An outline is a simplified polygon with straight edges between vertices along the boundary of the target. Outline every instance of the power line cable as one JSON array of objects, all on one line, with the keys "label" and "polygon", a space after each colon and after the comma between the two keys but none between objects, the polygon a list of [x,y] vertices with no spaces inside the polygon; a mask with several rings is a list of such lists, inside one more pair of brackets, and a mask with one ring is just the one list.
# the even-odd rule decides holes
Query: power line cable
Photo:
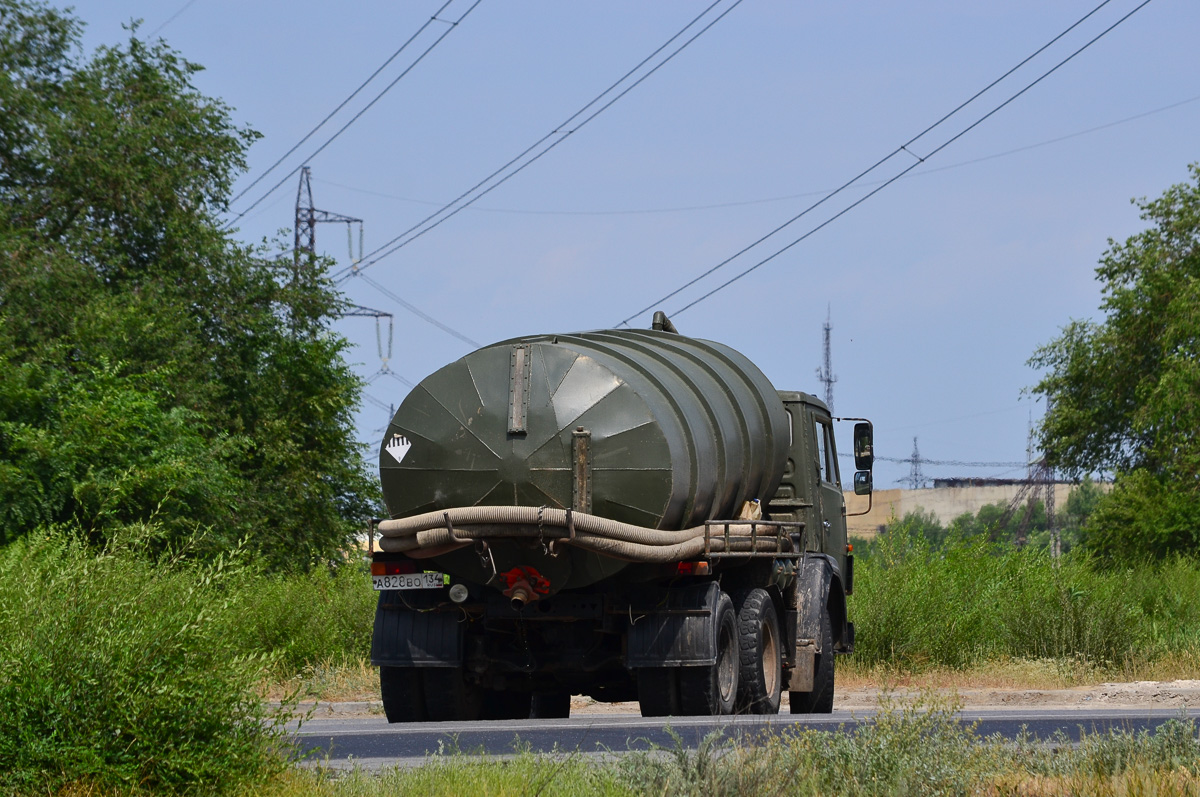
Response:
[{"label": "power line cable", "polygon": [[387,374],[397,381],[411,389],[417,386],[409,380],[401,376],[393,371],[389,370]]},{"label": "power line cable", "polygon": [[405,300],[379,283],[364,275],[360,275],[364,281],[385,296],[391,299],[408,311],[430,324],[475,348],[480,348],[481,344],[455,329],[439,321]]},{"label": "power line cable", "polygon": [[[781,202],[823,195],[835,189],[821,189],[794,194],[709,204],[671,207],[598,210],[559,210],[473,206],[476,212],[520,215],[585,216],[648,215],[713,210]],[[1147,111],[1084,129],[1006,150],[937,167],[922,169],[911,176],[923,176],[1001,158],[1066,141],[1142,119],[1200,101],[1200,94],[1192,97]],[[372,190],[314,177],[313,182],[361,194],[427,206],[442,206],[441,202],[402,196]],[[879,185],[883,180],[859,182],[860,187]]]},{"label": "power line cable", "polygon": [[[357,271],[366,268],[410,243],[468,207],[541,158],[569,136],[580,129],[667,63],[743,1],[738,0],[662,61],[571,130],[562,130],[630,77],[717,6],[723,0],[716,0],[683,28],[619,79],[571,116],[517,156],[469,189],[454,200],[367,255],[368,262],[357,266]],[[459,207],[455,206],[555,135],[560,137],[536,155]],[[409,238],[400,241],[444,212],[445,216]],[[355,271],[347,270],[337,281],[343,281]]]},{"label": "power line cable", "polygon": [[285,153],[258,177],[230,200],[230,204],[235,203],[282,163],[351,101],[387,67],[391,62],[407,49],[409,45],[425,31],[454,0],[448,0],[414,33],[394,52],[364,81],[334,109]]},{"label": "power line cable", "polygon": [[1200,94],[1184,100],[1144,112],[1089,128],[1042,141],[963,161],[938,167],[923,169],[919,174],[931,174],[1000,158],[1065,141],[1111,128],[1183,106],[1200,100]]},{"label": "power line cable", "polygon": [[[1106,35],[1150,2],[1152,0],[1145,0],[1082,46],[980,118],[922,157],[913,154],[915,162],[852,203],[790,243],[713,289],[675,311],[670,315],[678,315],[709,298],[790,249],[861,204],[919,166],[1021,96]],[[734,258],[729,258],[700,277],[690,281],[689,286]],[[638,313],[620,323],[625,324]],[[684,288],[680,288],[670,295],[676,294]]]},{"label": "power line cable", "polygon": [[[1053,45],[1107,5],[1111,0],[1102,0],[1102,2],[1070,26],[942,117],[877,161],[797,214],[740,250],[679,287],[618,322],[617,326],[627,326],[630,321],[684,291],[777,234],[842,192],[885,163],[890,160],[949,119]],[[898,178],[893,178],[879,186],[884,187]]]},{"label": "power line cable", "polygon": [[[477,0],[456,20],[452,21],[442,20],[435,16],[431,19],[448,24],[447,29],[439,36],[406,68],[348,121],[314,151],[303,159],[302,163],[308,163],[333,142],[396,85],[401,80],[405,77],[463,21],[483,0]],[[227,230],[235,223],[298,172],[301,166],[297,166],[282,178],[254,202],[227,222],[223,228]]]},{"label": "power line cable", "polygon": [[369,402],[384,411],[389,411],[393,408],[384,402],[365,392],[361,392],[361,396]]},{"label": "power line cable", "polygon": [[960,421],[998,414],[1008,413],[1023,409],[1022,405],[983,411],[971,414],[939,419],[931,421],[895,427],[888,427],[891,432],[925,428],[936,426],[940,427]]},{"label": "power line cable", "polygon": [[1023,463],[1010,469],[993,474],[984,478],[994,478],[996,479],[1003,478],[1015,471],[1022,470],[1027,470],[1028,465],[1027,463]]},{"label": "power line cable", "polygon": [[[347,268],[333,276],[336,284],[340,283],[392,254],[459,213],[534,163],[610,107],[665,65],[744,1],[737,0],[656,65],[572,128],[564,130],[623,83],[695,25],[724,0],[716,0],[672,37],[619,79],[548,133],[518,155],[432,214],[366,255],[363,262]],[[551,139],[555,139],[539,152],[522,163],[521,161]],[[504,176],[485,189],[479,190],[503,173]],[[519,162],[517,167],[510,172],[504,173]]]},{"label": "power line cable", "polygon": [[197,1],[195,0],[189,0],[185,4],[167,19],[150,32],[149,37],[153,37],[170,24],[181,15]]},{"label": "power line cable", "polygon": [[[1005,461],[990,462],[978,461],[943,460],[935,460],[918,457],[917,461],[923,465],[965,467],[1003,467],[1010,468],[1025,467],[1028,463]],[[876,455],[874,460],[899,464],[909,464],[915,461],[913,457],[896,458]],[[839,452],[839,458],[852,458],[853,454],[845,452]]]}]

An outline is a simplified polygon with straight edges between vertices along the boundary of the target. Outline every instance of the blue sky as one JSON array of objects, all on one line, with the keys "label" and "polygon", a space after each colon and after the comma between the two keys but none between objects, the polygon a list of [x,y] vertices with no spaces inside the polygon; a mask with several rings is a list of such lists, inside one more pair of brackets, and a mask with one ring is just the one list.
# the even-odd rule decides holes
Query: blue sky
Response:
[{"label": "blue sky", "polygon": [[[1155,0],[1042,82],[937,154],[930,153],[1133,9],[1141,0],[1112,0],[1077,29],[896,158],[764,244],[662,305],[672,312],[791,242],[915,161],[919,167],[762,267],[674,318],[682,333],[727,342],[757,362],[778,387],[819,393],[822,323],[831,314],[835,411],[874,420],[879,455],[906,458],[917,435],[923,457],[944,460],[1023,462],[1029,421],[1042,407],[1021,392],[1038,378],[1025,362],[1071,318],[1097,318],[1100,294],[1093,270],[1109,239],[1122,239],[1143,227],[1130,198],[1156,196],[1200,158],[1199,4],[1185,0]],[[350,301],[396,314],[391,370],[414,383],[473,347],[404,309],[365,278],[475,341],[611,326],[753,242],[907,141],[1081,18],[1101,1],[818,3],[722,0],[704,20],[733,9],[672,60],[533,164],[465,210],[342,285]],[[302,162],[311,165],[315,207],[364,219],[367,251],[398,235],[548,134],[704,11],[708,2],[453,0],[435,21],[341,113],[238,203],[239,211]],[[267,169],[432,17],[446,0],[358,3],[84,0],[74,10],[87,23],[86,46],[122,41],[131,18],[205,68],[195,85],[235,107],[235,119],[261,132],[239,191]],[[348,317],[335,326],[356,345],[351,354],[374,402],[397,405],[408,389],[396,378],[381,375],[373,320]],[[250,241],[291,230],[295,176],[237,222],[238,235]],[[447,30],[446,37],[323,152],[306,157]],[[345,228],[319,226],[317,248],[348,264]],[[925,466],[926,476],[1021,476],[1022,469]],[[373,445],[387,413],[368,400],[359,419],[360,434]],[[875,484],[892,487],[908,466],[880,463]],[[648,312],[629,323],[648,326]]]}]

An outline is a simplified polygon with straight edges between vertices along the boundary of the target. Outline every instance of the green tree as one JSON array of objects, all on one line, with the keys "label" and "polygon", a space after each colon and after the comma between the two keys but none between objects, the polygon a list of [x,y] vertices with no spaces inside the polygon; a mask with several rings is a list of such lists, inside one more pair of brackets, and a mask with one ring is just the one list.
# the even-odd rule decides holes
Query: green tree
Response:
[{"label": "green tree", "polygon": [[931,547],[936,548],[940,547],[945,540],[947,530],[943,527],[936,514],[931,511],[918,508],[917,510],[906,512],[899,522],[907,528],[909,533],[922,536],[929,542]]},{"label": "green tree", "polygon": [[1010,514],[1008,502],[1003,501],[982,505],[976,513],[966,512],[953,519],[947,529],[947,536],[966,540],[977,537],[986,537],[989,541],[1011,543],[1016,541],[1018,531],[1028,511],[1029,515],[1026,529],[1027,541],[1037,544],[1034,536],[1046,530],[1046,516],[1044,502],[1035,500],[1031,509],[1026,505],[1019,506]]},{"label": "green tree", "polygon": [[346,342],[327,330],[339,302],[319,261],[306,262],[294,279],[292,264],[269,257],[265,246],[247,248],[222,231],[219,217],[254,133],[233,123],[229,107],[196,91],[190,79],[200,69],[160,42],[151,45],[132,35],[126,46],[101,48],[89,58],[80,54],[80,22],[35,0],[0,0],[0,265],[0,542],[47,523],[74,522],[99,541],[115,526],[154,517],[174,539],[202,527],[213,552],[248,537],[251,548],[279,567],[337,557],[376,506],[375,490],[362,467],[350,420],[361,387],[343,359]]},{"label": "green tree", "polygon": [[1120,244],[1111,240],[1096,272],[1102,284],[1102,322],[1071,321],[1057,339],[1037,350],[1029,364],[1046,372],[1033,391],[1049,398],[1048,410],[1038,436],[1051,464],[1074,476],[1099,471],[1116,472],[1114,490],[1101,498],[1086,527],[1085,544],[1110,557],[1160,556],[1176,551],[1200,551],[1200,432],[1200,165],[1191,165],[1189,182],[1170,187],[1159,199],[1138,202],[1149,227]]},{"label": "green tree", "polygon": [[1097,508],[1104,494],[1102,489],[1089,475],[1085,475],[1081,482],[1070,492],[1063,513],[1063,528],[1081,528]]}]

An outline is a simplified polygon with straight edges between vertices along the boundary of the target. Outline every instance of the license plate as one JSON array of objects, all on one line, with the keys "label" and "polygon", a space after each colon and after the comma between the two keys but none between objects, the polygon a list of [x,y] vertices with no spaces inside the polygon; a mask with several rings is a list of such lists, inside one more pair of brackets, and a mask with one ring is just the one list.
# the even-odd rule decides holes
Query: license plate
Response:
[{"label": "license plate", "polygon": [[445,574],[432,572],[390,575],[372,575],[373,589],[378,590],[430,589],[443,587],[445,583]]}]

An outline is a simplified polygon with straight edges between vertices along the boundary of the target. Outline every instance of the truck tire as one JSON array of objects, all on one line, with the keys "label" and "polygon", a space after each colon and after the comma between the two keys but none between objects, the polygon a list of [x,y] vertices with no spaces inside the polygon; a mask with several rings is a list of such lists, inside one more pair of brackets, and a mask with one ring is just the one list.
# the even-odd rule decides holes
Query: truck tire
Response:
[{"label": "truck tire", "polygon": [[539,693],[535,692],[532,696],[530,718],[539,719],[561,719],[570,717],[570,692],[549,692]]},{"label": "truck tire", "polygon": [[484,690],[476,684],[465,681],[463,668],[429,667],[422,670],[425,704],[429,720],[438,722],[447,721],[473,721],[482,718]]},{"label": "truck tire", "polygon": [[781,633],[773,600],[765,590],[756,588],[740,592],[734,596],[737,612],[740,658],[737,707],[737,713],[764,714],[778,714],[781,702],[782,662]]},{"label": "truck tire", "polygon": [[526,719],[531,716],[531,693],[526,691],[492,690],[483,690],[480,718],[486,720],[499,720]]},{"label": "truck tire", "polygon": [[676,716],[680,714],[678,674],[678,668],[640,668],[637,672],[638,699],[642,717]]},{"label": "truck tire", "polygon": [[387,666],[380,666],[381,698],[388,723],[411,722],[420,722],[429,720],[425,707],[421,674],[419,669]]},{"label": "truck tire", "polygon": [[814,665],[813,688],[812,692],[789,692],[790,713],[795,714],[827,714],[832,712],[833,706],[835,675],[831,617],[827,606],[820,614],[821,652],[816,654]]},{"label": "truck tire", "polygon": [[734,713],[738,691],[739,671],[739,637],[734,606],[730,596],[721,592],[715,614],[717,658],[713,665],[680,667],[678,671],[678,691],[681,714],[691,716],[705,716],[728,715]]}]

